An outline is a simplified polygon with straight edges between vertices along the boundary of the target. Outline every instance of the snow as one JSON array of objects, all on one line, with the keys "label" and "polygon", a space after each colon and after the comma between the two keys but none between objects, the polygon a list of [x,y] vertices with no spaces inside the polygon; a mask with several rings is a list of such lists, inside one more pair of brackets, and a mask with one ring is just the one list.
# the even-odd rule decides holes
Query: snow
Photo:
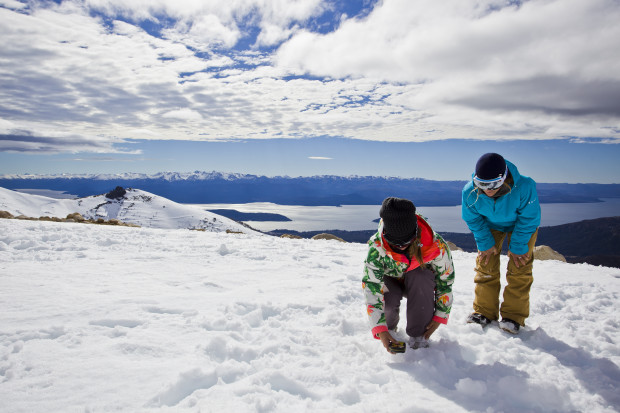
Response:
[{"label": "snow", "polygon": [[452,318],[433,335],[430,347],[390,356],[370,334],[361,287],[362,264],[366,254],[366,245],[324,240],[283,239],[252,233],[199,232],[182,229],[139,228],[0,219],[0,411],[5,412],[364,412],[376,411],[414,412],[612,412],[620,410],[620,363],[618,302],[620,291],[620,269],[539,260],[535,263],[530,318],[517,337],[501,331],[495,322],[485,329],[464,323],[472,304],[474,254],[454,251],[456,277]]},{"label": "snow", "polygon": [[127,189],[126,195],[120,199],[109,199],[102,195],[73,199],[56,199],[43,196],[21,193],[0,187],[0,210],[9,212],[14,216],[22,215],[37,218],[44,216],[63,218],[72,213],[79,212],[84,218],[97,220],[101,218],[107,221],[111,219],[117,219],[123,222],[153,228],[178,229],[182,228],[193,229],[205,229],[211,231],[231,231],[249,233],[256,232],[235,221],[204,210],[200,206],[180,204],[148,192],[137,189]]}]

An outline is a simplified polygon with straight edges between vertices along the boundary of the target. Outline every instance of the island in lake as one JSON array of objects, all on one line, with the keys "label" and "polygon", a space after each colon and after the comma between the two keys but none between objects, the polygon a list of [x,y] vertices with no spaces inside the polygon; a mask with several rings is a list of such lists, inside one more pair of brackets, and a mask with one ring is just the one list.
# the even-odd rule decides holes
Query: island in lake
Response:
[{"label": "island in lake", "polygon": [[269,221],[282,222],[293,221],[285,216],[280,214],[272,213],[252,213],[242,212],[232,209],[213,209],[207,211],[238,221],[248,221],[265,222]]}]

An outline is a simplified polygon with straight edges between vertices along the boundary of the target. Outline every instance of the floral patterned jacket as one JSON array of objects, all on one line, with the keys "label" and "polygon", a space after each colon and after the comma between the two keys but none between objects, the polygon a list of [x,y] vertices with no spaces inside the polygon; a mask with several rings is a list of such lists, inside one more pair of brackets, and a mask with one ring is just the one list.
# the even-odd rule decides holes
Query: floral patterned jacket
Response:
[{"label": "floral patterned jacket", "polygon": [[[383,230],[383,222],[381,222],[378,231],[368,240],[369,250],[365,263],[362,283],[373,336],[378,339],[378,333],[388,330],[384,310],[384,277],[388,276],[398,278],[403,278],[404,273],[417,268],[419,264],[414,257],[411,261],[404,255],[393,251],[382,236]],[[446,243],[440,235],[435,233],[423,217],[417,215],[419,227],[421,231],[421,238],[423,261],[426,268],[434,272],[436,284],[435,293],[436,298],[434,320],[443,324],[447,323],[452,304],[452,285],[454,281],[454,268],[450,250]]]}]

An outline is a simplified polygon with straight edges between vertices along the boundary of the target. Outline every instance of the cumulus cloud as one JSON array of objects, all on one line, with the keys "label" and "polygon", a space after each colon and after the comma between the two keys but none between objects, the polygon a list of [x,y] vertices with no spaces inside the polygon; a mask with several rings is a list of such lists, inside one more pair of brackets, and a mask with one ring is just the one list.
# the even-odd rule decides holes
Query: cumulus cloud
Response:
[{"label": "cumulus cloud", "polygon": [[[457,138],[494,139],[584,137],[620,141],[620,6],[615,0],[446,0],[390,0],[365,2],[356,14],[341,8],[346,3],[323,0],[178,1],[174,0],[66,0],[59,4],[40,1],[18,2],[0,1],[0,61],[0,125],[3,138],[0,150],[118,150],[115,144],[128,139],[237,139],[329,136],[388,141],[420,141]],[[65,135],[76,139],[49,138]]]},{"label": "cumulus cloud", "polygon": [[[528,134],[524,124],[538,124],[543,129],[552,127],[558,120],[565,121],[575,115],[584,116],[584,122],[593,123],[589,133],[595,136],[606,133],[591,120],[604,118],[617,126],[617,84],[620,79],[620,26],[614,23],[620,16],[620,8],[617,2],[606,0],[583,2],[577,0],[516,2],[510,1],[425,1],[387,0],[364,19],[349,19],[335,32],[322,34],[305,31],[297,34],[280,48],[275,58],[278,65],[300,74],[340,78],[371,79],[392,83],[419,84],[419,89],[398,99],[405,107],[421,110],[430,117],[443,120],[437,126],[441,128],[462,126],[476,128],[488,122],[484,119],[490,110],[496,120],[487,134],[503,129],[510,129]],[[460,116],[446,118],[450,113],[465,107],[472,122]]]},{"label": "cumulus cloud", "polygon": [[272,45],[282,40],[291,32],[290,27],[294,22],[303,22],[322,13],[328,7],[320,0],[248,0],[240,1],[220,0],[180,2],[176,0],[86,0],[85,4],[91,8],[107,14],[115,14],[129,18],[135,21],[148,20],[162,23],[162,17],[172,18],[176,23],[164,31],[167,38],[180,39],[198,49],[208,50],[218,46],[233,47],[243,35],[245,30],[259,29],[258,45]]},{"label": "cumulus cloud", "polygon": [[271,24],[266,22],[261,29],[260,33],[257,37],[256,43],[260,46],[269,46],[276,45],[287,39],[293,32],[293,30],[284,28],[278,25]]}]

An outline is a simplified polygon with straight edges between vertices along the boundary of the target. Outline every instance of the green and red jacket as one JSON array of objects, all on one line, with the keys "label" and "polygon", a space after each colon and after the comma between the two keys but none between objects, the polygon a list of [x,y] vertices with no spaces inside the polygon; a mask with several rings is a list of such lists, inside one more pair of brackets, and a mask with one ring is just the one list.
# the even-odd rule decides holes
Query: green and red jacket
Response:
[{"label": "green and red jacket", "polygon": [[[401,279],[405,273],[420,266],[415,258],[409,259],[403,254],[393,251],[382,236],[383,230],[383,221],[381,221],[377,232],[368,240],[369,250],[365,263],[362,283],[373,336],[378,339],[378,333],[388,330],[384,310],[384,277],[388,276]],[[421,233],[420,240],[424,265],[435,274],[436,285],[435,290],[435,311],[433,319],[443,324],[447,323],[452,304],[452,285],[454,281],[454,268],[450,250],[446,243],[440,235],[435,233],[423,217],[417,215],[419,229]]]}]

